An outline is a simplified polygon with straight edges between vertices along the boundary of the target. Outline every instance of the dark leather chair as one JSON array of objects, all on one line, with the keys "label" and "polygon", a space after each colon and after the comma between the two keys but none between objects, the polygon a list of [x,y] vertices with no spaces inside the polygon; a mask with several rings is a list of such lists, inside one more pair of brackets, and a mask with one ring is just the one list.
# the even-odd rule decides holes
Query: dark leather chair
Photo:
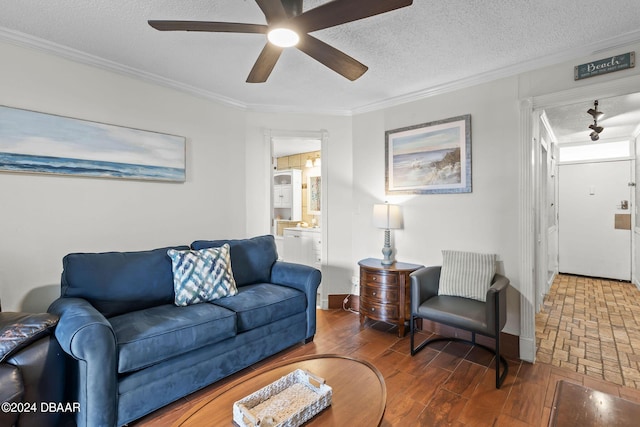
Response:
[{"label": "dark leather chair", "polygon": [[41,404],[62,403],[64,399],[65,375],[65,356],[52,334],[59,317],[48,313],[35,314],[8,312],[0,312],[0,402],[6,402],[10,405],[0,411],[0,426],[33,427],[59,426],[63,424],[63,413],[48,406],[43,408]]},{"label": "dark leather chair", "polygon": [[[496,388],[500,388],[508,372],[508,365],[506,361],[500,354],[500,333],[506,322],[506,290],[509,284],[509,279],[496,273],[486,294],[486,302],[456,296],[438,295],[441,266],[434,266],[420,269],[411,274],[411,307],[410,332],[411,352],[412,356],[429,344],[439,341],[462,341],[483,348],[495,354]],[[426,340],[416,347],[413,345],[417,319],[425,319],[471,332],[471,341],[459,338],[439,337]],[[495,339],[495,350],[476,342],[476,334],[487,336]],[[504,366],[501,374],[499,368],[500,364]]]}]

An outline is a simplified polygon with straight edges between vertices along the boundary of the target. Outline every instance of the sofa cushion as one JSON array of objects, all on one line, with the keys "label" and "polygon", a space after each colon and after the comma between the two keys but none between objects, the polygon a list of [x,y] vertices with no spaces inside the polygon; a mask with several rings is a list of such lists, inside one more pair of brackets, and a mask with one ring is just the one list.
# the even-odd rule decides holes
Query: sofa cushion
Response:
[{"label": "sofa cushion", "polygon": [[259,284],[247,285],[238,289],[238,294],[230,298],[225,298],[213,301],[212,304],[226,308],[235,312],[237,317],[237,333],[253,329],[290,316],[297,313],[304,312],[307,304],[305,294],[293,288],[267,283]]},{"label": "sofa cushion", "polygon": [[235,295],[237,290],[231,266],[229,245],[226,244],[218,248],[209,248],[198,250],[185,250],[181,251],[169,249],[168,254],[172,260],[173,278],[174,276],[175,305],[182,306],[211,301],[223,297]]},{"label": "sofa cushion", "polygon": [[220,306],[205,303],[184,307],[178,307],[172,304],[159,306],[129,313],[114,317],[109,320],[116,336],[118,351],[118,373],[124,373],[134,371],[154,364],[207,345],[218,342],[235,335],[236,318],[234,313]]},{"label": "sofa cushion", "polygon": [[[143,309],[164,304],[173,303],[174,297],[173,278],[171,260],[167,254],[168,247],[146,251],[130,252],[74,253],[66,255],[63,259],[63,266],[61,296],[82,298],[87,300],[106,317]],[[190,249],[185,246],[171,247],[179,250]]]},{"label": "sofa cushion", "polygon": [[226,243],[230,245],[231,251],[231,260],[235,279],[237,286],[243,286],[249,284],[270,281],[271,269],[278,257],[274,236],[270,235],[266,235],[247,239],[230,240],[196,241],[191,244],[192,249],[196,250],[213,247],[219,247]]},{"label": "sofa cushion", "polygon": [[463,297],[485,302],[486,295],[496,271],[496,254],[484,254],[478,253],[443,250],[443,262],[439,282],[438,295],[443,295]]}]

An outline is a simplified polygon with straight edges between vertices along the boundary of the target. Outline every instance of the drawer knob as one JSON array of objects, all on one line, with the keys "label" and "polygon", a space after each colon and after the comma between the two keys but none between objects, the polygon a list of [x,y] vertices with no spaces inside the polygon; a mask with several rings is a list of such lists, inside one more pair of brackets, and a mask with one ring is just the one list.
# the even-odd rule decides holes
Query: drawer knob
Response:
[{"label": "drawer knob", "polygon": [[378,280],[377,279],[374,275],[373,280],[374,281]]},{"label": "drawer knob", "polygon": [[375,308],[371,308],[371,312],[375,312]]},{"label": "drawer knob", "polygon": [[375,296],[377,295],[377,292],[372,292],[372,295]]}]

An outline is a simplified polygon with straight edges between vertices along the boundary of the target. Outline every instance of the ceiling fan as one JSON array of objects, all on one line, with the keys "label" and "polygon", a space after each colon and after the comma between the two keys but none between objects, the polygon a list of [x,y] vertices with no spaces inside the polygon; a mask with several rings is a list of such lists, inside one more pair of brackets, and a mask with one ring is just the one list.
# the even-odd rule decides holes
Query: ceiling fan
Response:
[{"label": "ceiling fan", "polygon": [[[150,26],[161,31],[191,31],[214,32],[249,33],[267,34],[268,41],[256,61],[246,81],[251,84],[265,82],[271,73],[284,48],[293,46],[351,81],[356,80],[366,72],[368,67],[343,52],[312,36],[309,33],[380,14],[411,5],[413,0],[333,0],[302,13],[302,0],[255,0],[266,17],[267,25],[259,24],[223,22],[162,20],[148,20]],[[278,37],[284,37],[285,41],[281,41]]]}]

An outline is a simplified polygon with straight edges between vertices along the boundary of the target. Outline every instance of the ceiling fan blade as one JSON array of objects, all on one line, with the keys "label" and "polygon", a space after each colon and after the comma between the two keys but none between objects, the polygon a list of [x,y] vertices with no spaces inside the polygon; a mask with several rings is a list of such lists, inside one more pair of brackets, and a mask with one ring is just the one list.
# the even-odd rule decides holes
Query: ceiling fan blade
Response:
[{"label": "ceiling fan blade", "polygon": [[194,21],[179,21],[157,20],[149,20],[148,23],[151,27],[161,31],[191,31],[214,32],[250,33],[257,33],[266,34],[268,26],[259,24],[236,23],[222,22]]},{"label": "ceiling fan blade", "polygon": [[353,81],[359,78],[368,70],[368,67],[348,55],[337,49],[307,34],[308,35],[302,35],[300,40],[296,47],[303,52],[315,59],[319,62],[350,80]]},{"label": "ceiling fan blade", "polygon": [[265,16],[268,24],[270,24],[287,19],[287,14],[281,0],[255,0],[258,5],[263,12]]},{"label": "ceiling fan blade", "polygon": [[365,18],[384,13],[411,5],[414,0],[334,0],[307,11],[295,17],[290,20],[291,24],[301,31],[306,32],[311,32],[335,26]]},{"label": "ceiling fan blade", "polygon": [[248,83],[261,83],[266,82],[281,54],[284,48],[278,47],[268,42],[267,43],[255,63],[246,81]]}]

